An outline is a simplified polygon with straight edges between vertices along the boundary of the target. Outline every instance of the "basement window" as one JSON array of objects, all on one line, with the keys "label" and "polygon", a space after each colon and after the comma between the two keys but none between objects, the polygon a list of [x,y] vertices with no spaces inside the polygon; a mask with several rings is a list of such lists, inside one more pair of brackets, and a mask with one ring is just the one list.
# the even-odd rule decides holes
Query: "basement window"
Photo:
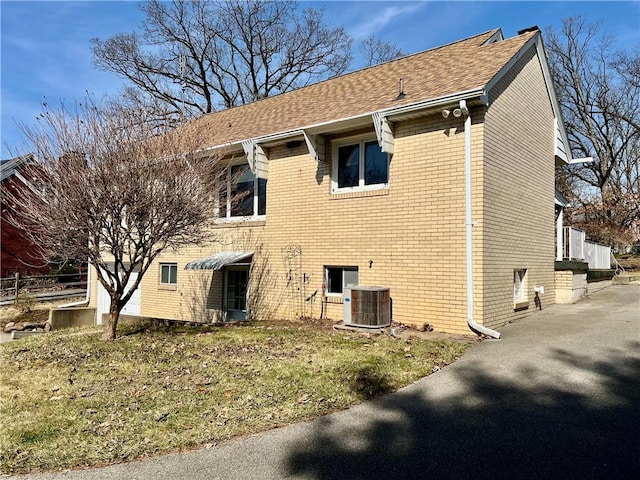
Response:
[{"label": "basement window", "polygon": [[527,269],[515,269],[513,276],[513,292],[514,310],[520,310],[528,308],[528,303],[526,285],[526,277]]},{"label": "basement window", "polygon": [[356,285],[358,284],[358,267],[325,267],[325,276],[326,294],[329,296],[339,296],[343,295],[345,287]]},{"label": "basement window", "polygon": [[166,286],[175,286],[177,283],[177,263],[160,263],[160,284]]}]

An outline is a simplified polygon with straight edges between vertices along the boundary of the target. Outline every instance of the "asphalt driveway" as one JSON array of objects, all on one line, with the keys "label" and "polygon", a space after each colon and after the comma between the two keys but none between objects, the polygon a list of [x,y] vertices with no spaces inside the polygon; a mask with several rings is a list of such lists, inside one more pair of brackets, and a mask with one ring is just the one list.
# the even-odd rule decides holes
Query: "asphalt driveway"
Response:
[{"label": "asphalt driveway", "polygon": [[456,363],[392,395],[317,420],[240,439],[211,449],[167,456],[91,470],[16,477],[27,479],[240,479],[353,479],[428,479],[432,478],[515,479],[615,479],[636,478],[640,469],[640,286],[634,285],[606,287],[576,305],[554,305],[519,322],[501,328],[502,339],[483,341]]}]

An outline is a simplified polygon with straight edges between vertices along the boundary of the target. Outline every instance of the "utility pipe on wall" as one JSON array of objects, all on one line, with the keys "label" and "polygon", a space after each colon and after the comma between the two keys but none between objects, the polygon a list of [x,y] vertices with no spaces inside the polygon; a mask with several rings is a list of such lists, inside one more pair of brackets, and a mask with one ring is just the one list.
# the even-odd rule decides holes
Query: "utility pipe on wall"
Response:
[{"label": "utility pipe on wall", "polygon": [[465,212],[466,234],[466,252],[467,288],[467,320],[469,328],[476,333],[499,339],[501,334],[496,331],[483,326],[474,321],[474,293],[473,270],[473,252],[472,229],[473,225],[472,216],[472,180],[471,175],[472,171],[471,154],[471,117],[465,100],[460,100],[459,107],[463,114],[465,119],[464,127],[465,143]]}]

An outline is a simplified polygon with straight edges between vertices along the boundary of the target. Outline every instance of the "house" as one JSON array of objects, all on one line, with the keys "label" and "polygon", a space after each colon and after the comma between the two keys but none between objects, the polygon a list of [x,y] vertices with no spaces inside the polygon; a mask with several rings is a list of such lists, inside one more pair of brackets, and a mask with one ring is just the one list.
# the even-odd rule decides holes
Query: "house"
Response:
[{"label": "house", "polygon": [[[0,222],[1,237],[0,244],[0,277],[5,278],[16,274],[25,275],[48,273],[50,268],[48,263],[42,260],[38,252],[38,247],[25,235],[24,231],[18,228],[8,221],[9,206],[3,201]],[[30,154],[2,161],[0,177],[1,187],[3,191],[19,192],[23,190],[30,190],[35,191],[34,181],[31,170],[35,162],[33,155]]]},{"label": "house", "polygon": [[[379,286],[389,288],[393,321],[419,326],[429,323],[438,332],[469,333],[469,329],[498,337],[495,328],[528,314],[536,307],[554,303],[555,220],[554,169],[572,160],[539,29],[533,27],[505,40],[500,29],[344,75],[263,100],[200,117],[191,125],[206,130],[209,139],[204,151],[225,152],[228,179],[240,177],[221,194],[211,245],[164,253],[147,272],[125,313],[160,318],[205,321],[274,317],[283,318],[320,317],[342,319],[347,285]],[[108,309],[108,299],[95,280],[91,301],[101,319]],[[246,195],[234,205],[227,200],[240,191]]]}]

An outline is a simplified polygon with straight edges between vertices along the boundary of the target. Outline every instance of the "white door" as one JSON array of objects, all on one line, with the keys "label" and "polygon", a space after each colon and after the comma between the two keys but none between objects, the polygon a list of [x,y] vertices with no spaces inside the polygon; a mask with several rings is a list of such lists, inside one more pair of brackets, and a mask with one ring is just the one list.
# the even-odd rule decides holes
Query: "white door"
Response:
[{"label": "white door", "polygon": [[[96,313],[98,326],[102,324],[102,315],[109,312],[110,303],[110,299],[109,295],[102,285],[102,284],[98,282],[97,312]],[[141,289],[137,288],[127,303],[121,311],[121,314],[132,315],[139,315],[141,311]],[[138,272],[132,272],[126,287],[125,292],[134,284],[138,276]]]}]

